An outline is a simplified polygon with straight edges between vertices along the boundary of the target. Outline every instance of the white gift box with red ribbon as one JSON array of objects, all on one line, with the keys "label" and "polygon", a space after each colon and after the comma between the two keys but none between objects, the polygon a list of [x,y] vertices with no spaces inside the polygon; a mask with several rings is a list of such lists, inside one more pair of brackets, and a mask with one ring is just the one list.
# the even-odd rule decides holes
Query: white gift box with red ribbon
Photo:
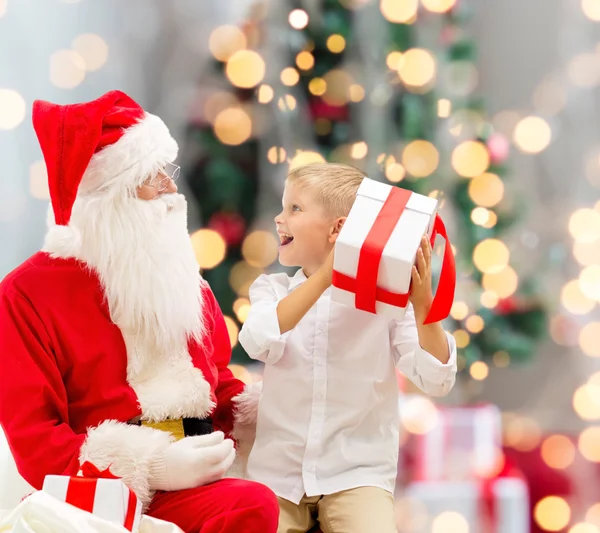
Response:
[{"label": "white gift box with red ribbon", "polygon": [[42,490],[56,498],[108,521],[119,525],[130,531],[134,532],[138,530],[142,512],[142,506],[134,492],[125,485],[122,481],[111,474],[108,470],[101,472],[87,462],[83,466],[79,476],[48,475],[45,478]]},{"label": "white gift box with red ribbon", "polygon": [[502,421],[500,409],[491,403],[465,407],[438,407],[435,423],[427,432],[414,438],[415,456],[414,479],[431,481],[436,480],[462,480],[495,472],[502,457]]},{"label": "white gift box with red ribbon", "polygon": [[440,234],[446,241],[443,263],[437,290],[426,324],[447,318],[453,301],[456,277],[454,259],[444,225],[437,211],[437,200],[400,188],[364,178],[358,190],[354,204],[335,244],[334,269],[332,280],[331,300],[368,312],[385,315],[397,320],[402,319],[406,311],[411,281],[411,273],[423,235],[429,235],[431,243]]}]

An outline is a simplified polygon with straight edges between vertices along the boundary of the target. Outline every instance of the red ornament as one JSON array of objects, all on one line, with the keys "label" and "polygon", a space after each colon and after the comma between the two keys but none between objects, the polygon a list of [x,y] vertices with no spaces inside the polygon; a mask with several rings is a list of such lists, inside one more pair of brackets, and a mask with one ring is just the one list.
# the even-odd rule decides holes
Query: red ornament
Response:
[{"label": "red ornament", "polygon": [[218,212],[211,217],[208,223],[209,228],[219,233],[224,239],[228,246],[238,246],[242,241],[246,232],[246,223],[242,216],[237,213]]},{"label": "red ornament", "polygon": [[508,158],[510,151],[510,144],[505,136],[499,133],[493,133],[487,140],[487,145],[492,163],[497,164],[501,164]]}]

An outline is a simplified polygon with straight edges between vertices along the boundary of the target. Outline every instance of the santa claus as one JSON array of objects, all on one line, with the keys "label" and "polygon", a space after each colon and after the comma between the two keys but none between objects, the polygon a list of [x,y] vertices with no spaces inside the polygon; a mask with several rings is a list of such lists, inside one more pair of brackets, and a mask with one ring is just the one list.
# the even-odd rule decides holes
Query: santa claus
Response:
[{"label": "santa claus", "polygon": [[46,162],[52,210],[50,224],[43,248],[10,274],[0,284],[0,420],[21,476],[39,490],[47,474],[75,475],[84,461],[120,477],[138,495],[149,515],[173,522],[187,532],[275,533],[278,519],[277,500],[271,491],[258,483],[224,477],[236,457],[234,442],[252,426],[252,394],[228,369],[231,351],[228,333],[219,307],[207,283],[201,277],[187,231],[186,202],[174,183],[180,169],[172,164],[179,150],[164,123],[120,91],[111,91],[93,102],[63,106],[37,100],[33,107],[33,124]]}]

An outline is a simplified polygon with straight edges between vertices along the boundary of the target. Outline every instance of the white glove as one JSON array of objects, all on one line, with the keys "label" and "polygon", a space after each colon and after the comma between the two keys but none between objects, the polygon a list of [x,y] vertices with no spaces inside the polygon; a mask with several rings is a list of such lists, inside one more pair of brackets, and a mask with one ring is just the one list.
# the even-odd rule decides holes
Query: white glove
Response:
[{"label": "white glove", "polygon": [[174,491],[193,488],[211,483],[220,480],[236,458],[233,440],[225,439],[222,431],[205,435],[186,437],[169,445],[162,454],[150,463],[149,480],[149,489],[154,490]]}]

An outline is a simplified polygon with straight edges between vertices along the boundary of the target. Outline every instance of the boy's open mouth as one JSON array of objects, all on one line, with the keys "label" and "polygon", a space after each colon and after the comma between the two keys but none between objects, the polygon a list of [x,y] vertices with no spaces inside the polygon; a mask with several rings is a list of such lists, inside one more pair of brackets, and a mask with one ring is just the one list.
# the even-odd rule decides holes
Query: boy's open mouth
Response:
[{"label": "boy's open mouth", "polygon": [[288,234],[282,233],[279,234],[281,246],[285,246],[292,242],[294,238],[294,237]]}]

